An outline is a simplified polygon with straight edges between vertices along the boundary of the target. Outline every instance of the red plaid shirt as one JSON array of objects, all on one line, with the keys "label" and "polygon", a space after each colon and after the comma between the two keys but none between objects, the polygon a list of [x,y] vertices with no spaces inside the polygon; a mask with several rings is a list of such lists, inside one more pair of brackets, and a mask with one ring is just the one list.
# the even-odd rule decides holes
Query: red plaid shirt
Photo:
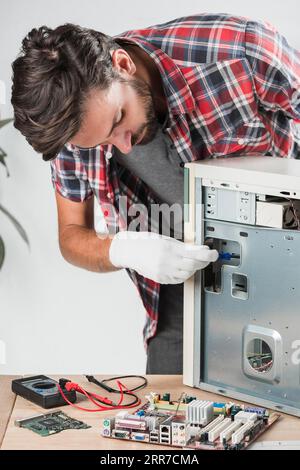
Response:
[{"label": "red plaid shirt", "polygon": [[[183,163],[208,158],[242,154],[249,155],[270,153],[275,156],[286,157],[300,157],[298,145],[300,141],[295,122],[300,119],[300,56],[271,25],[225,14],[200,14],[170,21],[166,23],[124,33],[114,38],[119,42],[124,38],[137,44],[154,60],[160,72],[168,102],[170,124],[167,130]],[[82,201],[94,195],[102,208],[109,230],[115,231],[123,228],[128,221],[118,210],[120,196],[127,196],[128,206],[134,203],[142,203],[150,210],[150,203],[158,203],[144,182],[124,168],[120,169],[112,157],[114,150],[112,146],[99,146],[86,151],[67,144],[51,164],[52,178],[55,189],[63,196],[74,201]],[[128,268],[128,273],[137,287],[147,313],[144,334],[145,346],[150,338],[156,334],[160,285]]]}]

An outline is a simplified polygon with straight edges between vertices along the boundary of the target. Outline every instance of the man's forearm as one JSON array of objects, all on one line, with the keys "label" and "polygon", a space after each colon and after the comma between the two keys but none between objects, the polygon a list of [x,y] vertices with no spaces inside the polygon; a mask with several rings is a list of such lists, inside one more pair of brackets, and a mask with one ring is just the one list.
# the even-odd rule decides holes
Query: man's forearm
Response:
[{"label": "man's forearm", "polygon": [[94,230],[77,225],[71,225],[67,227],[60,233],[59,238],[60,249],[63,256],[69,263],[87,270],[95,272],[105,272],[114,271],[118,269],[109,262],[109,249],[111,242],[111,238],[107,236],[104,238],[99,238]]}]

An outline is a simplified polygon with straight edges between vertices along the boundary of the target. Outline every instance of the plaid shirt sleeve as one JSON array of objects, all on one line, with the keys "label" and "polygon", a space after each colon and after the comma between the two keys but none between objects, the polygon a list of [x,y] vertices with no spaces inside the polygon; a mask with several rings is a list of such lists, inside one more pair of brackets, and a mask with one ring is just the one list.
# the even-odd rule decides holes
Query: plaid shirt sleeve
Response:
[{"label": "plaid shirt sleeve", "polygon": [[52,183],[56,191],[62,196],[75,202],[82,202],[92,196],[93,192],[89,184],[84,165],[80,156],[80,155],[65,146],[64,148],[53,161],[50,162]]},{"label": "plaid shirt sleeve", "polygon": [[254,84],[258,99],[264,110],[274,112],[281,111],[288,117],[295,120],[300,120],[300,53],[289,45],[286,39],[270,24],[251,21],[247,21],[245,40],[246,50],[246,57],[252,69]]}]

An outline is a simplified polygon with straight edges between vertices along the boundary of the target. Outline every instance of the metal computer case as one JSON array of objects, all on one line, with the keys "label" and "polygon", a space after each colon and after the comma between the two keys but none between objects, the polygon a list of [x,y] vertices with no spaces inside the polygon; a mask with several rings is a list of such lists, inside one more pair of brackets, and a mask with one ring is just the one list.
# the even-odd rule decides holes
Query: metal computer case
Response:
[{"label": "metal computer case", "polygon": [[[300,230],[257,226],[257,195],[291,198],[295,201],[300,200],[300,161],[263,156],[242,157],[215,159],[185,164],[185,242],[203,244],[207,239],[216,241],[215,247],[219,249],[225,239],[229,250],[238,251],[240,259],[222,265],[218,280],[215,275],[213,283],[219,282],[217,292],[205,286],[205,272],[199,271],[184,284],[184,384],[300,416]],[[254,344],[268,346],[272,359],[272,365],[269,369],[253,368],[252,356],[249,351]],[[217,210],[208,203],[210,191],[218,191],[220,196]]]}]

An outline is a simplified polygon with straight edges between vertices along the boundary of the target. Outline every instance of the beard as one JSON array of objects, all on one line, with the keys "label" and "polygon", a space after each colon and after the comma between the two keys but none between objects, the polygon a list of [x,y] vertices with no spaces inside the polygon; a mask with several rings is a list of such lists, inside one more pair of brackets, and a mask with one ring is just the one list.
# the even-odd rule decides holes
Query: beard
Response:
[{"label": "beard", "polygon": [[[154,98],[150,87],[147,83],[142,80],[138,79],[130,79],[125,82],[134,89],[138,96],[143,107],[145,112],[146,118],[145,122],[141,125],[136,133],[132,135],[132,146],[136,145],[146,145],[154,139],[159,127],[159,123],[156,115],[154,102]],[[142,139],[139,143],[139,141],[143,135]]]}]

